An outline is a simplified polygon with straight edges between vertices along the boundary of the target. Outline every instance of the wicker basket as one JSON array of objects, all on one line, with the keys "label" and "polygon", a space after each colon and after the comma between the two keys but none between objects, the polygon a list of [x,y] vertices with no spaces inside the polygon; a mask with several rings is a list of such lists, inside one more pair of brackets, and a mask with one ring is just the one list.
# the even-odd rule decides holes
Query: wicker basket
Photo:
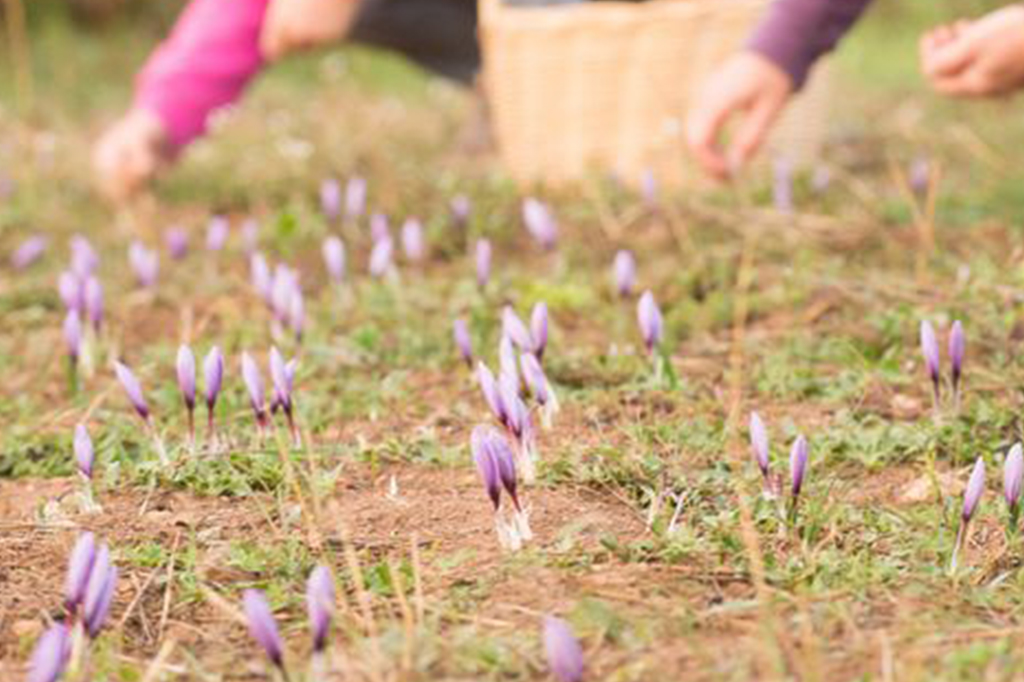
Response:
[{"label": "wicker basket", "polygon": [[[644,171],[652,171],[661,183],[677,185],[694,181],[697,174],[687,163],[683,130],[685,112],[708,73],[743,42],[767,5],[767,0],[661,0],[639,3],[596,2],[544,7],[505,6],[500,0],[480,0],[480,37],[484,58],[483,76],[491,107],[499,150],[512,176],[522,183],[558,183],[579,178],[590,172],[613,171],[628,181],[638,179]],[[809,85],[787,110],[769,145],[769,154],[782,152],[795,167],[804,166],[817,157],[825,133],[828,74],[818,69]]]}]

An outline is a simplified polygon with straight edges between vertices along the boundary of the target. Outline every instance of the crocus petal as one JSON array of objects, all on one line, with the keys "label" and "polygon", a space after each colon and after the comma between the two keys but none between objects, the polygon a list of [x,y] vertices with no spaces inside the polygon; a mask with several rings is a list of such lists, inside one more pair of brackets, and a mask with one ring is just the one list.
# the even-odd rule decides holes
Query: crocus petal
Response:
[{"label": "crocus petal", "polygon": [[58,623],[51,626],[39,639],[36,644],[30,659],[27,682],[57,682],[63,674],[69,661],[71,652],[71,639],[69,630],[65,625]]},{"label": "crocus petal", "polygon": [[477,284],[482,288],[486,286],[490,278],[492,258],[492,249],[490,241],[486,239],[480,239],[476,242],[475,253],[475,261]]},{"label": "crocus petal", "polygon": [[83,289],[84,304],[85,312],[94,330],[98,331],[101,328],[104,316],[104,294],[102,285],[96,276],[90,275],[86,280]]},{"label": "crocus petal", "polygon": [[534,343],[531,333],[521,319],[515,312],[511,306],[507,306],[503,309],[502,318],[502,333],[503,339],[508,339],[520,349],[527,352],[532,352]]},{"label": "crocus petal", "polygon": [[344,244],[339,237],[332,235],[324,240],[322,247],[322,254],[326,269],[331,280],[337,283],[342,281],[345,275],[346,255]]},{"label": "crocus petal", "polygon": [[547,615],[544,619],[544,626],[543,639],[549,667],[553,675],[561,682],[579,682],[583,676],[584,664],[582,647],[574,635],[568,623],[561,619]]},{"label": "crocus petal", "polygon": [[282,356],[276,347],[272,347],[270,352],[269,363],[275,403],[281,407],[288,413],[291,409],[291,389],[285,362]]},{"label": "crocus petal", "polygon": [[326,647],[335,601],[335,587],[333,578],[328,567],[322,564],[315,567],[309,577],[307,584],[306,598],[314,651],[323,651]]},{"label": "crocus petal", "polygon": [[477,367],[477,376],[482,392],[489,407],[496,418],[502,423],[506,423],[508,418],[506,407],[502,398],[500,389],[496,380],[490,369],[482,362],[478,362]]},{"label": "crocus petal", "polygon": [[96,545],[94,535],[90,532],[85,532],[79,536],[70,556],[65,584],[65,605],[70,611],[74,611],[83,601],[96,555]]},{"label": "crocus petal", "polygon": [[536,355],[538,360],[542,360],[547,346],[549,333],[549,318],[547,306],[545,302],[541,301],[535,304],[531,313],[531,318],[530,331],[533,342],[532,353]]},{"label": "crocus petal", "polygon": [[965,492],[962,516],[964,522],[969,521],[974,514],[979,503],[985,487],[985,467],[984,460],[979,456],[972,470]]},{"label": "crocus petal", "polygon": [[500,507],[500,497],[502,484],[497,463],[494,458],[489,441],[489,432],[486,426],[477,426],[471,434],[471,449],[474,462],[486,492],[491,501],[496,512]]},{"label": "crocus petal", "polygon": [[473,356],[472,341],[469,329],[465,320],[461,318],[457,318],[453,323],[453,338],[461,356],[471,368],[473,364]]},{"label": "crocus petal", "polygon": [[926,369],[932,382],[937,385],[939,381],[940,363],[940,352],[939,347],[934,329],[928,320],[922,320],[920,327],[920,341]]},{"label": "crocus petal", "polygon": [[94,459],[94,450],[92,441],[84,424],[79,423],[75,429],[73,441],[73,449],[75,454],[77,466],[81,474],[87,478],[92,478]]},{"label": "crocus petal", "polygon": [[61,273],[58,278],[58,291],[61,299],[66,309],[79,311],[83,309],[84,303],[83,280],[74,272],[69,270]]},{"label": "crocus petal", "polygon": [[791,450],[790,459],[791,489],[793,497],[799,496],[802,487],[805,480],[809,454],[809,448],[807,440],[804,436],[799,436],[794,443]]},{"label": "crocus petal", "polygon": [[966,348],[964,330],[961,322],[957,319],[950,330],[948,347],[951,367],[951,372],[953,384],[955,388],[959,387],[962,374]]},{"label": "crocus petal", "polygon": [[243,604],[250,633],[254,640],[261,646],[272,663],[279,668],[283,667],[283,646],[273,614],[265,597],[261,590],[249,589],[243,593]]},{"label": "crocus petal", "polygon": [[372,276],[378,278],[383,276],[390,270],[392,265],[393,243],[390,236],[376,241],[371,252],[369,264],[369,271]]},{"label": "crocus petal", "polygon": [[186,407],[190,410],[194,409],[196,400],[196,366],[194,356],[190,348],[186,344],[179,347],[176,364],[176,369],[179,387]]},{"label": "crocus petal", "polygon": [[255,291],[268,306],[272,304],[273,278],[268,263],[262,254],[256,252],[250,255],[250,280]]},{"label": "crocus petal", "polygon": [[62,330],[67,350],[69,355],[72,359],[76,359],[80,356],[82,343],[82,327],[79,313],[75,310],[69,310],[65,318]]},{"label": "crocus petal", "polygon": [[374,213],[370,219],[370,223],[371,237],[374,242],[378,242],[386,239],[391,240],[389,220],[385,214],[381,213]]},{"label": "crocus petal", "polygon": [[1006,459],[1004,467],[1004,495],[1008,506],[1012,508],[1019,504],[1024,480],[1024,449],[1021,444],[1017,443],[1011,449]]},{"label": "crocus petal", "polygon": [[426,244],[422,224],[416,217],[410,217],[403,224],[401,232],[401,236],[404,254],[410,261],[417,262],[423,260],[426,254]]},{"label": "crocus petal", "polygon": [[16,250],[11,254],[10,261],[11,267],[17,270],[23,270],[27,268],[37,261],[45,252],[47,247],[48,241],[46,237],[42,235],[33,235],[20,244]]},{"label": "crocus petal", "polygon": [[177,227],[167,228],[164,234],[164,239],[169,255],[176,260],[181,260],[188,254],[188,233],[182,229]]},{"label": "crocus petal", "polygon": [[524,381],[530,392],[539,404],[543,405],[547,404],[550,399],[550,393],[546,376],[540,362],[535,355],[528,353],[522,353],[519,358],[520,367]]},{"label": "crocus petal", "polygon": [[634,257],[630,251],[625,250],[621,250],[616,253],[613,268],[615,287],[620,296],[627,297],[631,295],[635,286],[636,280],[636,265]]},{"label": "crocus petal", "polygon": [[99,633],[105,621],[112,603],[117,577],[117,570],[110,560],[109,550],[105,544],[98,548],[95,561],[91,571],[83,602],[83,619],[88,633],[93,639]]},{"label": "crocus petal", "polygon": [[339,182],[334,178],[325,178],[321,183],[319,192],[321,209],[325,217],[329,220],[335,220],[341,215],[342,201],[342,190]]},{"label": "crocus petal", "polygon": [[141,418],[145,420],[149,418],[149,409],[140,385],[136,378],[129,368],[120,362],[115,362],[115,373],[132,405]]},{"label": "crocus petal", "polygon": [[751,448],[757,463],[763,475],[767,477],[769,470],[769,441],[767,431],[761,418],[756,412],[752,412],[750,416],[750,436]]},{"label": "crocus petal", "polygon": [[554,216],[546,205],[534,198],[528,198],[523,201],[522,211],[523,221],[528,231],[541,246],[546,249],[551,249],[557,241],[558,231],[557,223]]},{"label": "crocus petal", "polygon": [[212,217],[208,223],[206,237],[206,248],[210,251],[219,251],[223,249],[226,244],[230,230],[230,221],[224,216],[217,215]]},{"label": "crocus petal", "polygon": [[638,322],[644,342],[648,352],[652,352],[657,345],[661,342],[663,330],[663,322],[661,313],[652,293],[648,289],[641,297],[638,304]]},{"label": "crocus petal", "polygon": [[262,377],[259,369],[256,363],[248,353],[243,352],[241,362],[241,369],[244,382],[248,392],[252,408],[256,414],[258,419],[262,419],[265,407],[265,392]]},{"label": "crocus petal", "polygon": [[209,351],[204,360],[203,366],[205,386],[205,397],[208,406],[211,410],[216,403],[222,385],[224,364],[223,357],[219,348],[215,346]]},{"label": "crocus petal", "polygon": [[71,238],[70,244],[71,254],[71,271],[80,278],[84,279],[94,272],[99,263],[99,258],[95,250],[92,246],[88,239],[80,235],[76,235]]},{"label": "crocus petal", "polygon": [[353,176],[348,182],[346,186],[345,197],[345,211],[347,219],[353,220],[363,215],[365,211],[367,192],[367,183],[364,178],[357,176]]}]

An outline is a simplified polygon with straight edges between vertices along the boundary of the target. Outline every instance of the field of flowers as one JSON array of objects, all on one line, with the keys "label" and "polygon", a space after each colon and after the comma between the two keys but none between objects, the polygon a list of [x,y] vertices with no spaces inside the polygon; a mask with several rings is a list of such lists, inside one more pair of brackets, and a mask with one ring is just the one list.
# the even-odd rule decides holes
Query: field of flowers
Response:
[{"label": "field of flowers", "polygon": [[702,192],[665,189],[653,178],[595,178],[560,191],[516,187],[466,139],[480,113],[467,95],[379,54],[354,49],[315,54],[277,69],[148,195],[115,210],[90,192],[88,142],[126,99],[131,72],[158,31],[117,22],[84,31],[58,13],[32,30],[36,64],[30,103],[8,60],[0,66],[0,680],[293,680],[1011,680],[1024,673],[1021,518],[1024,303],[1024,201],[1015,149],[1024,136],[1014,103],[968,106],[929,100],[912,75],[913,28],[935,17],[883,5],[839,57],[844,106],[826,164],[805,173],[770,164],[735,185]]}]

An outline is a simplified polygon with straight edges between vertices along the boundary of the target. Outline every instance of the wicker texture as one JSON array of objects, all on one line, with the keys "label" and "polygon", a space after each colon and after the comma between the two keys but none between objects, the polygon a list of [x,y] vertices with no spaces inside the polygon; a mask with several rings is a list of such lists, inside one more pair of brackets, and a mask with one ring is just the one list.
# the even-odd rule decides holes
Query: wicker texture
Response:
[{"label": "wicker texture", "polygon": [[[507,168],[517,181],[558,183],[578,178],[592,171],[612,171],[631,181],[649,169],[664,183],[676,185],[694,180],[696,174],[687,164],[683,131],[685,113],[711,70],[743,43],[767,4],[765,0],[659,0],[641,3],[594,2],[538,8],[508,7],[497,0],[480,0],[480,35],[484,59],[483,78],[490,102],[499,149]],[[818,155],[825,127],[828,77],[818,70],[803,93],[792,103],[774,134],[769,154],[784,153],[795,166],[805,165]]]}]

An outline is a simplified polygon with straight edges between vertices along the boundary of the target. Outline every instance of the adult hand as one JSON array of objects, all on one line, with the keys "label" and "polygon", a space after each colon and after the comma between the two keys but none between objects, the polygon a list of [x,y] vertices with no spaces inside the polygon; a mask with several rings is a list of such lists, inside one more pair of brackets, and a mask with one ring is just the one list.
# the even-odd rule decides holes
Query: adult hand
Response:
[{"label": "adult hand", "polygon": [[351,27],[360,4],[359,0],[270,0],[260,34],[260,47],[264,58],[273,61],[295,51],[310,48],[342,39]]},{"label": "adult hand", "polygon": [[993,12],[974,21],[962,21],[935,29],[923,36],[920,42],[920,59],[922,72],[936,91],[948,95],[960,97],[978,97],[1004,95],[1024,86],[1024,6],[1012,5]]},{"label": "adult hand", "polygon": [[[766,58],[753,52],[741,52],[733,56],[711,75],[701,95],[689,112],[686,128],[687,143],[702,169],[718,179],[726,179],[748,162],[764,141],[773,123],[793,92],[793,81],[781,68]],[[730,119],[738,114],[742,117],[727,149],[723,149],[720,139]]]}]

